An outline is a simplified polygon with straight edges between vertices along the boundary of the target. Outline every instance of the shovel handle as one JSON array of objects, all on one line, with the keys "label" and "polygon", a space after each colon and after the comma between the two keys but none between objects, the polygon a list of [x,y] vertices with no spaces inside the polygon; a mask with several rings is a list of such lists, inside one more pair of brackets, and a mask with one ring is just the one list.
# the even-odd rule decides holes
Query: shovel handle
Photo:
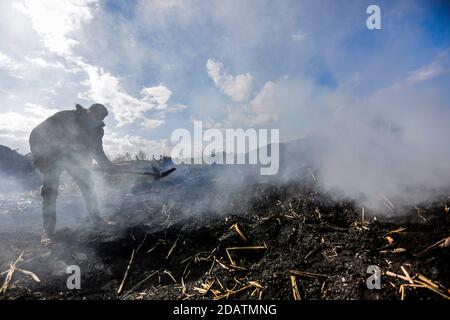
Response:
[{"label": "shovel handle", "polygon": [[168,170],[161,172],[145,172],[130,170],[119,170],[111,172],[110,170],[106,170],[101,168],[97,168],[94,170],[104,172],[110,172],[116,174],[129,174],[144,175],[151,176],[157,179],[163,178],[176,170],[176,168],[172,168]]}]

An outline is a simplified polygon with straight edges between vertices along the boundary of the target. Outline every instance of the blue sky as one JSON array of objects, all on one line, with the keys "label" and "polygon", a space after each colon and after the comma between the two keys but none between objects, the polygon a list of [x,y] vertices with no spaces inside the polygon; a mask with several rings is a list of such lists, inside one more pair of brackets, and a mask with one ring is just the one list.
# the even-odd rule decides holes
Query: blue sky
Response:
[{"label": "blue sky", "polygon": [[[434,111],[429,118],[429,127],[449,110],[450,64],[450,6],[444,1],[256,1],[149,0],[145,1],[90,0],[0,1],[0,143],[28,152],[27,136],[32,127],[57,110],[71,109],[77,102],[87,106],[95,102],[104,103],[111,111],[107,121],[105,148],[111,155],[127,151],[132,152],[142,149],[150,154],[168,152],[170,134],[176,128],[192,128],[192,120],[203,120],[208,127],[225,128],[278,128],[283,141],[324,133],[322,129],[333,124],[359,130],[344,118],[364,123],[381,118],[401,128],[408,128],[410,122],[432,105]],[[366,25],[366,9],[372,3],[381,7],[382,30],[367,30]],[[411,116],[407,116],[412,110],[419,110]]]}]

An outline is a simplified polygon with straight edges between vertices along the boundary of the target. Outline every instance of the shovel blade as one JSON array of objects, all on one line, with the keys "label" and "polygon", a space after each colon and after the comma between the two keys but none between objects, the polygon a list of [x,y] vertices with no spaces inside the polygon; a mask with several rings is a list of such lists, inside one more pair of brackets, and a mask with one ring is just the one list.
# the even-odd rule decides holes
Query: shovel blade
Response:
[{"label": "shovel blade", "polygon": [[170,174],[176,170],[176,168],[171,168],[171,169],[161,172],[159,178],[162,178]]}]

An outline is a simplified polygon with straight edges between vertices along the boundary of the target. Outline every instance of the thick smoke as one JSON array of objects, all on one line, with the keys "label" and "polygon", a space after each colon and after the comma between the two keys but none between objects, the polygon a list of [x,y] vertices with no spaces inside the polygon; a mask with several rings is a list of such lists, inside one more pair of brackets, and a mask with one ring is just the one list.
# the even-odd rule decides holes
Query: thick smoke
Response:
[{"label": "thick smoke", "polygon": [[[304,138],[287,144],[286,148],[292,150],[280,160],[290,168],[289,172],[293,172],[299,163],[307,163],[319,170],[318,178],[322,187],[337,197],[348,197],[358,200],[364,205],[379,210],[383,208],[386,198],[399,204],[413,204],[428,200],[450,185],[450,147],[448,140],[450,129],[448,122],[450,115],[448,94],[438,85],[431,87],[405,81],[401,81],[366,97],[357,97],[344,88],[333,90],[314,87],[311,82],[278,82],[281,94],[271,101],[282,109],[278,111],[280,119],[280,134],[286,138],[299,136]],[[295,149],[306,151],[294,153]]]},{"label": "thick smoke", "polygon": [[[403,206],[411,207],[424,201],[433,200],[448,190],[450,183],[450,146],[448,142],[450,131],[448,124],[450,118],[449,97],[437,81],[428,86],[408,78],[368,95],[357,95],[351,88],[343,86],[332,89],[319,86],[307,79],[296,81],[284,79],[275,83],[275,92],[266,103],[274,108],[270,111],[277,113],[279,121],[271,127],[280,129],[280,135],[285,142],[280,145],[280,172],[274,177],[260,177],[258,169],[253,166],[221,165],[204,167],[205,173],[188,177],[198,169],[190,169],[189,165],[173,174],[175,178],[185,179],[186,197],[195,196],[197,200],[190,208],[190,213],[199,214],[212,208],[222,212],[251,187],[249,183],[260,181],[281,184],[313,172],[319,188],[337,199],[349,198],[380,213],[400,213]],[[201,188],[202,183],[212,187],[205,191]]]}]

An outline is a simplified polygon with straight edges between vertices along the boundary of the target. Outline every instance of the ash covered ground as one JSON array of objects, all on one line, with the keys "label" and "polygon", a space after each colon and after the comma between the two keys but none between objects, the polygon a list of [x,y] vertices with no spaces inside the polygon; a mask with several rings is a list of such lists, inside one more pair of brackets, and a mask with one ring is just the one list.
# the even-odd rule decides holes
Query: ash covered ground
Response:
[{"label": "ash covered ground", "polygon": [[[97,182],[103,215],[116,224],[108,230],[95,230],[90,226],[81,196],[68,178],[64,180],[58,201],[58,230],[53,244],[49,247],[40,246],[41,215],[39,189],[23,192],[2,192],[0,199],[0,284],[4,282],[13,262],[17,262],[14,272],[0,299],[307,299],[445,299],[449,297],[450,277],[449,249],[435,244],[450,235],[449,195],[443,192],[425,204],[399,207],[386,198],[387,214],[367,209],[351,200],[338,200],[321,189],[312,170],[299,171],[283,181],[245,173],[238,167],[184,165],[178,167],[176,172],[160,181],[151,181],[134,176],[100,176]],[[65,271],[69,265],[79,265],[81,273],[81,290],[68,290],[66,283],[69,276]],[[368,289],[366,282],[369,276],[367,269],[372,264],[381,269],[381,289]]]}]

